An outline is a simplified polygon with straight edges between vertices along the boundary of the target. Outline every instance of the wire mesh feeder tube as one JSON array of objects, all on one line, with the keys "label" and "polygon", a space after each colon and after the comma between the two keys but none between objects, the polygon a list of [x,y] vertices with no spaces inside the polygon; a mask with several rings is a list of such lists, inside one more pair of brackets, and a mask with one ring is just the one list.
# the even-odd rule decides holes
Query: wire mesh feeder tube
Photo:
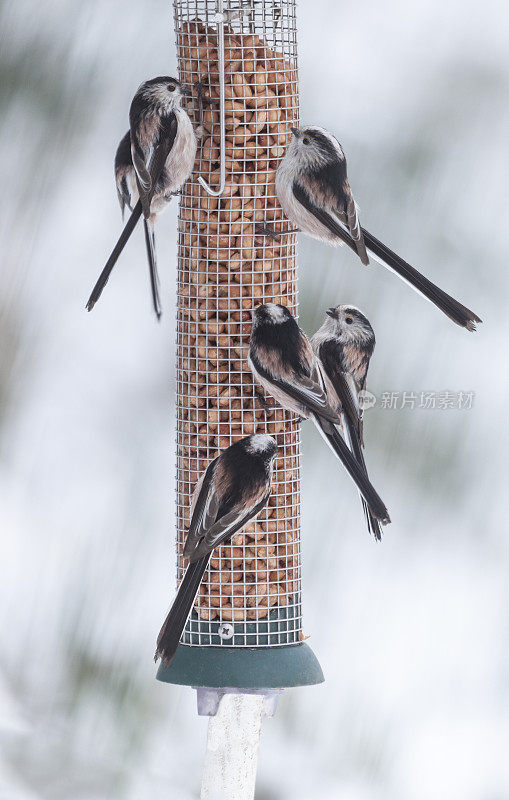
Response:
[{"label": "wire mesh feeder tube", "polygon": [[[203,103],[193,102],[192,113],[199,140],[195,171],[182,191],[179,217],[177,355],[177,581],[181,580],[185,569],[182,552],[188,524],[191,495],[200,474],[217,454],[239,438],[257,431],[274,435],[281,451],[275,465],[272,494],[267,507],[237,535],[214,552],[172,666],[158,670],[160,680],[198,686],[254,687],[299,685],[324,680],[317,661],[302,640],[300,518],[300,432],[298,419],[278,407],[264,408],[246,361],[252,311],[259,303],[273,301],[297,311],[296,239],[276,200],[275,173],[298,116],[297,48],[294,0],[231,3],[208,0],[174,0],[179,79],[198,88]],[[266,224],[281,234],[279,240],[257,233],[256,226]],[[260,658],[261,647],[271,662]],[[221,196],[210,193],[224,186]],[[294,656],[288,661],[288,647]]]}]

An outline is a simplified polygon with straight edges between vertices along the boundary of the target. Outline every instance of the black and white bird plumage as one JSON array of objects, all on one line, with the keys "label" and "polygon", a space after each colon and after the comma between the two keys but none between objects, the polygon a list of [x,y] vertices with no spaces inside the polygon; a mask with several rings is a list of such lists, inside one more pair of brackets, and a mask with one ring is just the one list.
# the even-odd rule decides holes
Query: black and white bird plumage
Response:
[{"label": "black and white bird plumage", "polygon": [[[159,280],[157,266],[155,235],[155,222],[157,217],[167,206],[171,201],[173,195],[165,192],[164,173],[159,178],[154,197],[151,204],[152,213],[148,219],[143,219],[144,230],[153,305],[157,318],[160,319],[162,311],[159,293]],[[115,177],[118,197],[123,219],[126,206],[131,212],[139,199],[137,179],[132,160],[130,131],[128,131],[122,139],[117,149],[115,160]]]},{"label": "black and white bird plumage", "polygon": [[275,440],[267,434],[253,434],[234,443],[209,464],[196,485],[191,502],[191,521],[184,549],[184,556],[190,561],[172,606],[158,636],[155,659],[161,658],[165,665],[171,663],[213,550],[222,543],[227,541],[249,521],[259,513],[269,500],[274,461],[278,450]]},{"label": "black and white bird plumage", "polygon": [[[359,309],[350,305],[339,305],[327,310],[325,321],[311,339],[311,345],[333,387],[335,395],[329,395],[329,401],[332,407],[336,407],[341,415],[346,436],[350,449],[360,466],[367,472],[363,452],[364,441],[363,434],[363,413],[360,401],[360,394],[366,387],[366,379],[370,361],[375,345],[375,334],[369,321]],[[381,540],[381,528],[379,522],[373,515],[361,496],[368,528],[377,540]]]},{"label": "black and white bird plumage", "polygon": [[[115,161],[117,188],[122,210],[126,204],[132,208],[132,213],[93,290],[87,304],[87,310],[92,310],[107,282],[113,268],[142,214],[145,220],[145,236],[151,272],[151,282],[156,314],[161,315],[158,294],[153,227],[156,216],[166,208],[173,195],[177,194],[185,181],[189,178],[194,165],[197,143],[192,124],[185,110],[180,107],[182,96],[190,94],[190,90],[183,86],[174,78],[163,76],[145,82],[139,88],[132,101],[129,115],[130,129],[119,145]],[[129,135],[130,155],[129,159],[127,135]]]},{"label": "black and white bird plumage", "polygon": [[414,289],[435,305],[457,324],[472,331],[481,320],[477,315],[435,285],[360,225],[358,211],[348,180],[346,159],[341,145],[331,133],[320,127],[309,126],[300,129],[292,128],[292,138],[276,174],[276,190],[279,201],[288,219],[300,230],[313,237],[333,245],[347,244],[358,256],[363,264],[369,264],[368,254],[388,269],[394,272]]},{"label": "black and white bird plumage", "polygon": [[[254,312],[248,359],[249,366],[260,383],[284,408],[314,422],[320,433],[351,476],[374,516],[384,524],[391,522],[387,509],[367,477],[366,472],[352,455],[341,434],[342,416],[339,401],[329,380],[313,351],[310,343],[288,309],[281,305],[270,303],[259,306]],[[330,405],[329,397],[334,398],[334,407]]]}]

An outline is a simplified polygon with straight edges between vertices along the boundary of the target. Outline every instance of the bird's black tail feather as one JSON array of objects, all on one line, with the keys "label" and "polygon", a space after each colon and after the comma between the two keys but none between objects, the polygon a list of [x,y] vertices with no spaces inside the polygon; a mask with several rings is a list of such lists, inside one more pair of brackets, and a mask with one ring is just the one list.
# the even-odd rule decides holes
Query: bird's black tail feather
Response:
[{"label": "bird's black tail feather", "polygon": [[[346,416],[345,423],[352,453],[359,465],[364,471],[366,475],[368,475],[361,443],[359,437],[357,430],[350,419]],[[361,499],[368,529],[372,534],[376,540],[381,541],[381,526],[379,520],[372,514],[366,501],[361,494]]]},{"label": "bird's black tail feather", "polygon": [[171,609],[165,620],[158,636],[155,656],[155,660],[161,658],[164,665],[168,666],[171,662],[177,649],[181,635],[190,613],[204,573],[208,565],[211,555],[210,553],[189,565],[182,581]]},{"label": "bird's black tail feather", "polygon": [[359,464],[348,448],[342,436],[332,423],[325,419],[315,416],[314,419],[320,431],[355,483],[373,515],[384,524],[388,524],[390,519],[387,508],[369,480],[366,473]]},{"label": "bird's black tail feather", "polygon": [[138,201],[133,210],[99,278],[94,287],[86,306],[87,310],[91,311],[98,300],[120,255],[131,235],[141,215],[142,211],[141,202]]},{"label": "bird's black tail feather", "polygon": [[477,323],[483,322],[478,316],[434,284],[366,230],[362,228],[366,246],[373,256],[393,271],[434,304],[455,323],[473,332]]},{"label": "bird's black tail feather", "polygon": [[144,219],[144,227],[145,239],[149,269],[152,298],[154,310],[158,320],[161,318],[162,311],[159,293],[159,281],[156,256],[155,239],[153,228],[148,220]]}]

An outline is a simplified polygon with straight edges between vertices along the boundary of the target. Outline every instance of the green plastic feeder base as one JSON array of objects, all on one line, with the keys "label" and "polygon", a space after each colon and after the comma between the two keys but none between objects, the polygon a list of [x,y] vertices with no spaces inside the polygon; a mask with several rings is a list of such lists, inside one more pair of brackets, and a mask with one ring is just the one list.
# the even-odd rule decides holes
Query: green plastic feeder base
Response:
[{"label": "green plastic feeder base", "polygon": [[242,647],[224,647],[192,646],[180,644],[171,664],[167,668],[160,664],[157,674],[157,680],[168,683],[196,687],[219,688],[268,689],[287,688],[317,684],[323,682],[324,678],[319,662],[309,646],[305,642],[283,646],[250,648]]}]

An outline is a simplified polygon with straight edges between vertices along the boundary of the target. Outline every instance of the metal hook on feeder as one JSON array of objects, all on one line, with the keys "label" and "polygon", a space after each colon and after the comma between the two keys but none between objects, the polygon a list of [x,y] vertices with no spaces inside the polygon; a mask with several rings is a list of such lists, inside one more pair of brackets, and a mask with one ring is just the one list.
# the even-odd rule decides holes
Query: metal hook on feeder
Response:
[{"label": "metal hook on feeder", "polygon": [[218,27],[218,54],[219,76],[220,104],[220,179],[219,188],[214,191],[201,175],[198,179],[198,181],[208,194],[215,197],[221,196],[225,188],[226,178],[225,155],[225,60],[224,33],[224,28],[226,17],[223,10],[223,0],[217,0],[217,12],[215,17]]}]

